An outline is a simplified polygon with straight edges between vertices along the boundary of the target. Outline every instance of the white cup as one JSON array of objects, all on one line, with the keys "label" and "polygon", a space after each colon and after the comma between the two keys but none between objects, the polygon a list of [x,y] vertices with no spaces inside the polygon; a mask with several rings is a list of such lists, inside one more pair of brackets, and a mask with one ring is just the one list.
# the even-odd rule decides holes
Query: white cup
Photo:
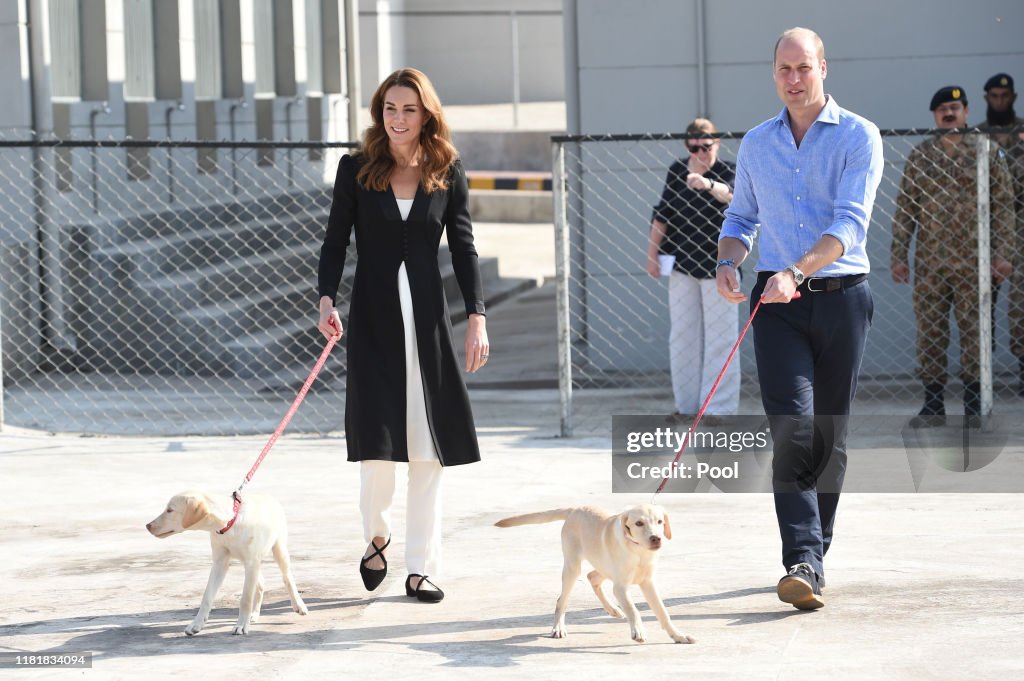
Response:
[{"label": "white cup", "polygon": [[662,277],[670,276],[674,269],[676,258],[674,255],[665,255],[658,255],[658,259],[660,267],[660,273]]}]

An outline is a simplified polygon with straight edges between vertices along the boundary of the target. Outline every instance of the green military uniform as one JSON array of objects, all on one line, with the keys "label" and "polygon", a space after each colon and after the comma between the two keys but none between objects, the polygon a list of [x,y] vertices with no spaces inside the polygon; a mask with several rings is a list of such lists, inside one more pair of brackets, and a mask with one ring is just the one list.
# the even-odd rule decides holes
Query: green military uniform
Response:
[{"label": "green military uniform", "polygon": [[[950,146],[940,137],[931,138],[916,146],[905,165],[893,221],[892,264],[908,263],[911,238],[916,234],[913,300],[917,324],[917,353],[920,377],[926,386],[946,383],[946,352],[949,342],[949,310],[954,309],[960,334],[962,379],[966,383],[979,381],[979,345],[977,247],[977,149],[974,136],[966,136]],[[1014,211],[1011,179],[1003,151],[995,146],[990,155],[991,253],[1009,260],[1015,256]]]},{"label": "green military uniform", "polygon": [[[991,136],[1006,152],[1006,159],[1013,181],[1013,189],[1016,218],[1016,241],[1017,249],[1010,259],[1015,268],[1010,282],[1008,296],[1008,317],[1010,337],[1010,349],[1014,356],[1024,362],[1024,140],[1020,139],[1023,132],[1017,133],[999,133]],[[1024,126],[1024,118],[1018,118],[1009,127]],[[988,130],[992,127],[986,123],[978,126],[982,130]]]}]

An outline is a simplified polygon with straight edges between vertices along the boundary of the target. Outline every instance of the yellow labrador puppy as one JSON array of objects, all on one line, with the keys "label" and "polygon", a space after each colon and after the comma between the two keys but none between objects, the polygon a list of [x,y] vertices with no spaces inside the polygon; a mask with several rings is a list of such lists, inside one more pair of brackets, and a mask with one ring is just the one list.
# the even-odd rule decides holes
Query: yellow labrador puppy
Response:
[{"label": "yellow labrador puppy", "polygon": [[[692,644],[695,640],[675,629],[657,591],[654,580],[654,559],[664,539],[671,539],[672,535],[668,516],[661,507],[644,504],[631,507],[616,515],[610,515],[601,509],[589,506],[559,509],[510,517],[496,522],[499,528],[564,520],[561,536],[564,561],[562,577],[562,591],[557,601],[552,638],[566,637],[565,618],[569,595],[581,571],[581,561],[585,560],[595,568],[587,577],[602,606],[612,617],[629,619],[632,639],[638,642],[646,641],[640,616],[628,594],[629,585],[638,584],[662,627],[675,642]],[[606,579],[612,582],[614,596],[627,614],[609,602],[603,586]]]},{"label": "yellow labrador puppy", "polygon": [[272,498],[257,494],[245,494],[238,519],[224,535],[218,533],[233,517],[233,502],[230,496],[222,501],[200,492],[185,492],[171,497],[164,511],[145,527],[150,533],[161,539],[189,530],[210,532],[213,562],[207,586],[195,619],[185,628],[185,635],[192,636],[199,632],[206,623],[216,595],[223,581],[232,558],[239,560],[244,567],[245,575],[237,622],[233,630],[234,635],[247,635],[251,623],[256,623],[262,605],[264,584],[261,573],[261,562],[271,551],[279,567],[294,610],[302,616],[309,612],[298,592],[292,577],[287,546],[287,527],[284,511],[278,502]]}]

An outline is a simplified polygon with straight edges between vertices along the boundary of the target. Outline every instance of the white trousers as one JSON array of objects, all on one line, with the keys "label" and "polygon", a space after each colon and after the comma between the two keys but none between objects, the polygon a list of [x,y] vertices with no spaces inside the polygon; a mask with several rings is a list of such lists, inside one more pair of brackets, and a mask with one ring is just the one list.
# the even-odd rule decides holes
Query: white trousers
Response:
[{"label": "white trousers", "polygon": [[[406,509],[406,526],[405,561],[408,574],[439,576],[441,568],[441,521],[442,501],[440,486],[443,469],[438,460],[424,462],[412,461],[408,464],[408,485]],[[391,537],[391,506],[395,490],[396,462],[367,460],[361,462],[360,508],[363,521],[364,540],[368,543],[375,537]]]},{"label": "white trousers", "polygon": [[[425,399],[416,338],[410,285],[404,262],[398,271],[398,288],[404,327],[406,379],[406,424],[409,461],[406,513],[406,568],[410,574],[438,576],[441,568],[441,505],[440,482],[443,469],[437,456],[426,415]],[[366,460],[361,462],[360,508],[363,520],[364,539],[368,543],[375,537],[391,537],[390,511],[395,489],[395,462]]]},{"label": "white trousers", "polygon": [[[727,302],[718,294],[715,279],[700,279],[675,271],[670,275],[669,300],[671,324],[669,344],[671,372],[676,411],[686,414],[696,414],[712,387],[738,337],[739,331],[738,306]],[[740,360],[737,352],[705,413],[717,415],[733,415],[738,412],[740,385]]]}]

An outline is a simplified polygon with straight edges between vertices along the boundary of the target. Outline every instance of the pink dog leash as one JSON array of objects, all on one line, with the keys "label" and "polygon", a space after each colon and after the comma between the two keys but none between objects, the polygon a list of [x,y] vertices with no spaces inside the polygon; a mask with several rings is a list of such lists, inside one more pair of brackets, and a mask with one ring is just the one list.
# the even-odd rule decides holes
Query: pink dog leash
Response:
[{"label": "pink dog leash", "polygon": [[[728,357],[703,403],[691,427],[689,432],[695,432],[700,421],[703,416],[729,365],[733,359],[743,339],[763,301],[763,296],[758,302],[741,332]],[[670,466],[678,462],[689,443],[690,437],[685,437]],[[662,491],[670,478],[664,477],[652,496],[652,504],[658,495]],[[797,290],[790,300],[798,299],[802,295]]]},{"label": "pink dog leash", "polygon": [[224,534],[233,526],[239,515],[242,502],[241,492],[244,487],[251,479],[263,460],[285,429],[304,399],[316,377],[323,367],[329,354],[341,335],[339,334],[330,338],[316,363],[289,409],[240,485],[232,494],[233,502],[233,517],[222,529],[218,530],[218,534]]}]

